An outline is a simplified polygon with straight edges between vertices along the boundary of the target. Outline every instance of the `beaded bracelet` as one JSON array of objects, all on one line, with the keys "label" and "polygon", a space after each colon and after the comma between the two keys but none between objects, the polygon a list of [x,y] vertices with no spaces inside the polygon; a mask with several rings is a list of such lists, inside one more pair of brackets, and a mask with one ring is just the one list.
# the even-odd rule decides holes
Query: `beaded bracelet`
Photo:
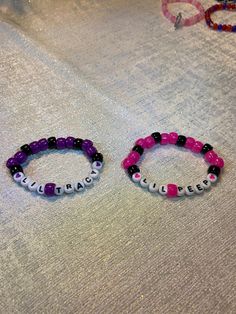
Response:
[{"label": "beaded bracelet", "polygon": [[[162,11],[165,17],[171,21],[172,23],[176,24],[177,21],[179,25],[184,26],[191,26],[195,24],[201,20],[204,17],[205,11],[201,3],[195,0],[162,0]],[[179,3],[179,2],[183,3],[187,3],[191,4],[196,7],[199,12],[199,13],[189,18],[181,19],[178,22],[178,15],[177,17],[171,14],[168,9],[168,4],[171,3]]]},{"label": "beaded bracelet", "polygon": [[[191,137],[186,137],[173,132],[169,133],[162,133],[156,132],[145,138],[141,138],[136,141],[134,146],[128,156],[122,161],[123,168],[127,171],[133,182],[138,183],[143,188],[147,188],[152,193],[158,192],[162,195],[166,195],[168,197],[173,197],[187,195],[200,194],[211,186],[212,183],[216,182],[224,165],[224,161],[213,151],[213,147],[209,143],[203,144],[202,142],[198,141]],[[145,149],[149,149],[158,143],[162,145],[172,144],[189,149],[195,153],[201,153],[204,155],[204,159],[210,164],[207,177],[199,183],[194,185],[189,185],[184,187],[174,184],[160,185],[159,188],[156,182],[149,182],[145,176],[142,176],[139,168],[136,164],[139,160]]]},{"label": "beaded bracelet", "polygon": [[[103,155],[97,152],[97,149],[93,146],[93,142],[87,139],[83,140],[79,138],[75,138],[70,136],[71,137],[63,138],[49,137],[48,139],[44,138],[26,145],[21,146],[21,150],[19,151],[12,157],[7,160],[6,165],[9,169],[12,176],[14,180],[24,187],[28,188],[28,190],[39,193],[38,194],[47,196],[62,195],[64,192],[68,194],[72,193],[75,191],[79,192],[83,191],[85,187],[89,187],[94,183],[94,179],[98,179],[100,174],[99,172],[103,166]],[[85,154],[90,160],[92,164],[92,169],[88,176],[82,180],[75,183],[74,184],[70,183],[64,185],[64,186],[53,183],[40,184],[35,181],[24,175],[23,169],[21,165],[25,163],[28,157],[28,156],[35,154],[48,149],[69,149],[82,150]]]},{"label": "beaded bracelet", "polygon": [[218,4],[214,5],[208,9],[206,10],[205,15],[206,24],[211,28],[215,30],[221,31],[232,32],[236,32],[236,25],[224,24],[218,24],[213,22],[211,18],[211,14],[217,11],[222,10],[230,10],[228,11],[236,10],[236,4],[232,4],[224,3],[222,4]]}]

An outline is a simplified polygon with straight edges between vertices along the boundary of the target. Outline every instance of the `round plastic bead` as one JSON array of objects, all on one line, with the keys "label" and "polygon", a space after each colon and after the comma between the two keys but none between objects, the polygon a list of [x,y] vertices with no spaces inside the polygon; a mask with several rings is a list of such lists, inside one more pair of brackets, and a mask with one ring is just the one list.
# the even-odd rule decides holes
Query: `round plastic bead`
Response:
[{"label": "round plastic bead", "polygon": [[84,179],[83,178],[83,182],[86,187],[90,187],[93,183],[93,178],[92,178],[89,176],[87,177]]},{"label": "round plastic bead", "polygon": [[63,195],[64,191],[64,187],[60,185],[56,185],[54,190],[54,194],[58,196],[59,196]]},{"label": "round plastic bead", "polygon": [[56,141],[57,150],[58,149],[65,149],[66,147],[66,139],[64,138],[58,138]]},{"label": "round plastic bead", "polygon": [[149,136],[145,138],[144,141],[144,148],[145,148],[149,149],[153,147],[156,143],[153,137],[151,136]]},{"label": "round plastic bead", "polygon": [[178,139],[178,134],[174,132],[170,132],[172,133],[169,133],[169,142],[170,144],[174,144],[175,145]]},{"label": "round plastic bead", "polygon": [[47,183],[46,185],[45,183],[44,189],[44,193],[45,195],[50,197],[55,195],[54,191],[55,191],[56,184],[52,183]]},{"label": "round plastic bead", "polygon": [[167,145],[169,142],[169,134],[167,133],[162,133],[161,136],[161,140],[160,144],[163,145]]},{"label": "round plastic bead", "polygon": [[139,183],[141,184],[139,185],[143,188],[148,188],[149,184],[149,183],[146,178],[147,177],[142,177]]},{"label": "round plastic bead", "polygon": [[185,145],[185,148],[190,149],[192,149],[195,143],[195,139],[191,137],[187,137]]},{"label": "round plastic bead", "polygon": [[137,172],[133,174],[132,177],[132,181],[136,183],[140,182],[142,176],[140,175],[142,174]]},{"label": "round plastic bead", "polygon": [[27,160],[27,156],[24,152],[20,151],[18,152],[14,155],[14,157],[18,164],[22,164],[23,163]]},{"label": "round plastic bead", "polygon": [[222,158],[218,157],[217,157],[214,162],[214,165],[220,167],[218,168],[223,168],[224,166],[224,160]]},{"label": "round plastic bead", "polygon": [[85,190],[85,186],[83,182],[81,181],[77,181],[79,182],[76,182],[74,186],[76,191],[79,192],[81,192]]},{"label": "round plastic bead", "polygon": [[30,146],[27,144],[25,144],[20,147],[22,152],[23,152],[28,156],[32,154],[32,152]]},{"label": "round plastic bead", "polygon": [[25,175],[21,172],[18,172],[14,174],[13,177],[14,181],[16,182],[20,182],[24,176]]},{"label": "round plastic bead", "polygon": [[202,194],[204,191],[204,189],[201,184],[197,184],[194,186],[194,190],[196,194]]},{"label": "round plastic bead", "polygon": [[91,177],[94,179],[95,179],[99,178],[100,174],[98,170],[96,169],[92,169],[92,170],[89,175]]},{"label": "round plastic bead", "polygon": [[66,194],[70,194],[74,192],[74,186],[71,184],[66,184],[64,187],[64,191]]},{"label": "round plastic bead", "polygon": [[34,192],[36,191],[39,185],[38,183],[34,181],[30,181],[27,186],[29,190],[29,191]]},{"label": "round plastic bead", "polygon": [[39,185],[37,189],[37,193],[40,195],[44,195],[44,189],[45,185]]},{"label": "round plastic bead", "polygon": [[212,183],[215,183],[216,182],[218,178],[217,175],[213,174],[214,173],[210,173],[207,175],[207,179]]},{"label": "round plastic bead", "polygon": [[190,196],[194,194],[194,190],[192,186],[190,185],[188,186],[186,186],[185,191],[186,195]]},{"label": "round plastic bead", "polygon": [[94,169],[101,170],[103,166],[103,163],[100,161],[94,161],[92,164],[92,169]]},{"label": "round plastic bead", "polygon": [[167,186],[166,185],[162,185],[158,188],[160,189],[158,190],[161,195],[167,195]]},{"label": "round plastic bead", "polygon": [[200,153],[202,149],[203,145],[203,143],[199,141],[195,141],[194,146],[193,144],[192,151],[195,153]]},{"label": "round plastic bead", "polygon": [[187,140],[185,136],[181,135],[179,135],[176,143],[177,146],[182,147],[186,144],[186,140]]},{"label": "round plastic bead", "polygon": [[183,187],[179,186],[178,187],[177,195],[179,196],[183,196],[185,193],[185,191]]},{"label": "round plastic bead", "polygon": [[27,177],[25,176],[21,179],[20,183],[23,187],[27,187],[30,182],[30,179]]},{"label": "round plastic bead", "polygon": [[40,151],[44,151],[48,149],[48,142],[46,138],[43,138],[39,140],[38,143],[39,149]]},{"label": "round plastic bead", "polygon": [[148,189],[151,193],[155,193],[158,192],[158,188],[157,184],[152,182],[152,183],[149,184]]},{"label": "round plastic bead", "polygon": [[167,197],[172,198],[172,197],[176,197],[178,194],[178,189],[177,185],[173,184],[168,184],[167,187]]}]

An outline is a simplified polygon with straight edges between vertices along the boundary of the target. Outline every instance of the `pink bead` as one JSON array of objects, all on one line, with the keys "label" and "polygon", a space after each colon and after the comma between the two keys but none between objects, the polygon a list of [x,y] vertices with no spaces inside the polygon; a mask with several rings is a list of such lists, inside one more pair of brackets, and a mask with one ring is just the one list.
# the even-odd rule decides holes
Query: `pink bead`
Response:
[{"label": "pink bead", "polygon": [[202,149],[203,145],[203,143],[199,141],[196,141],[192,148],[192,151],[195,153],[200,153]]},{"label": "pink bead", "polygon": [[163,145],[165,145],[169,143],[169,134],[167,133],[162,133],[161,136],[161,140],[160,144]]},{"label": "pink bead", "polygon": [[144,139],[145,141],[144,146],[145,144],[145,148],[149,148],[147,149],[151,148],[156,144],[154,138],[151,136],[149,136]]},{"label": "pink bead", "polygon": [[139,161],[140,157],[139,153],[135,151],[134,151],[130,152],[130,153],[127,158],[128,159],[134,162],[135,163],[137,163]]},{"label": "pink bead", "polygon": [[124,169],[126,169],[133,165],[134,164],[135,164],[131,159],[127,158],[126,157],[122,163]]},{"label": "pink bead", "polygon": [[142,146],[140,147],[145,148],[145,140],[142,138],[138,139],[135,143],[137,145]]},{"label": "pink bead", "polygon": [[218,156],[217,155],[213,150],[209,151],[205,154],[205,155],[204,157],[207,162],[211,164],[215,164],[215,162]]},{"label": "pink bead", "polygon": [[193,149],[191,148],[193,147],[195,143],[195,139],[191,137],[189,137],[186,139],[185,148],[189,149]]},{"label": "pink bead", "polygon": [[224,160],[222,158],[218,157],[217,157],[214,164],[215,165],[221,168],[225,167],[224,166]]},{"label": "pink bead", "polygon": [[169,133],[169,143],[172,144],[176,144],[178,138],[178,134],[174,132],[170,132],[172,133]]},{"label": "pink bead", "polygon": [[167,187],[167,197],[172,198],[177,196],[177,194],[178,190],[177,185],[173,184],[168,184]]}]

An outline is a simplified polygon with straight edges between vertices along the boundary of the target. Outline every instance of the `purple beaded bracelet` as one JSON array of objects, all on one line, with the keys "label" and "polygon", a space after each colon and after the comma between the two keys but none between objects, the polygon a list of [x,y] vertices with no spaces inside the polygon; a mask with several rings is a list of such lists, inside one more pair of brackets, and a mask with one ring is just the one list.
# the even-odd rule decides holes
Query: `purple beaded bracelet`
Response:
[{"label": "purple beaded bracelet", "polygon": [[[86,139],[76,138],[70,136],[66,138],[59,137],[61,138],[52,137],[40,139],[39,141],[35,141],[29,144],[24,144],[16,154],[12,157],[7,160],[6,165],[9,169],[14,181],[19,183],[24,187],[33,192],[36,192],[41,195],[49,196],[58,196],[64,193],[70,194],[76,191],[81,192],[87,187],[93,185],[94,180],[99,178],[100,172],[103,166],[103,155],[97,151],[91,140]],[[75,183],[69,183],[64,185],[64,186],[53,183],[40,184],[26,176],[24,174],[22,166],[27,160],[28,156],[36,154],[47,149],[56,149],[60,150],[65,149],[69,149],[82,150],[89,159],[91,161],[92,169],[87,177],[80,181],[76,181]]]}]

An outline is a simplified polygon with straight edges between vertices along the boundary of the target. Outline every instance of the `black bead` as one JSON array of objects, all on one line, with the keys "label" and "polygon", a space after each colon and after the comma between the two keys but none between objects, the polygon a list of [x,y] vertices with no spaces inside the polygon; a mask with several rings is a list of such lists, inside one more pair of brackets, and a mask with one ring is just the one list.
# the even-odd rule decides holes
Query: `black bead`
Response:
[{"label": "black bead", "polygon": [[156,143],[160,143],[161,141],[161,134],[159,132],[155,132],[151,134],[151,135],[154,139]]},{"label": "black bead", "polygon": [[23,168],[19,165],[14,165],[16,166],[12,166],[10,169],[11,175],[14,176],[14,174],[18,172],[22,172],[23,174]]},{"label": "black bead", "polygon": [[212,165],[208,168],[208,175],[210,173],[214,174],[218,177],[220,174],[221,170],[218,166]]},{"label": "black bead", "polygon": [[48,148],[51,149],[55,149],[56,147],[56,137],[51,137],[47,139],[48,143]]},{"label": "black bead", "polygon": [[140,170],[138,166],[137,165],[133,165],[131,166],[127,169],[130,176],[131,176],[135,173],[140,172]]},{"label": "black bead", "polygon": [[177,146],[184,146],[186,142],[186,137],[182,135],[179,135],[176,143]]},{"label": "black bead", "polygon": [[204,154],[205,154],[209,151],[213,150],[213,147],[209,144],[208,143],[204,144],[204,146],[202,148],[201,153]]},{"label": "black bead", "polygon": [[103,155],[102,154],[97,152],[98,153],[95,153],[92,157],[92,161],[95,162],[93,161],[98,161],[103,162]]},{"label": "black bead", "polygon": [[140,145],[137,145],[133,147],[132,151],[134,151],[138,152],[140,156],[143,154],[144,150]]},{"label": "black bead", "polygon": [[75,140],[74,138],[73,144],[73,148],[76,149],[81,150],[82,149],[82,145],[83,141],[81,138],[76,138]]},{"label": "black bead", "polygon": [[27,144],[23,144],[25,145],[21,146],[21,151],[23,152],[28,156],[32,154],[32,151],[29,145]]}]

